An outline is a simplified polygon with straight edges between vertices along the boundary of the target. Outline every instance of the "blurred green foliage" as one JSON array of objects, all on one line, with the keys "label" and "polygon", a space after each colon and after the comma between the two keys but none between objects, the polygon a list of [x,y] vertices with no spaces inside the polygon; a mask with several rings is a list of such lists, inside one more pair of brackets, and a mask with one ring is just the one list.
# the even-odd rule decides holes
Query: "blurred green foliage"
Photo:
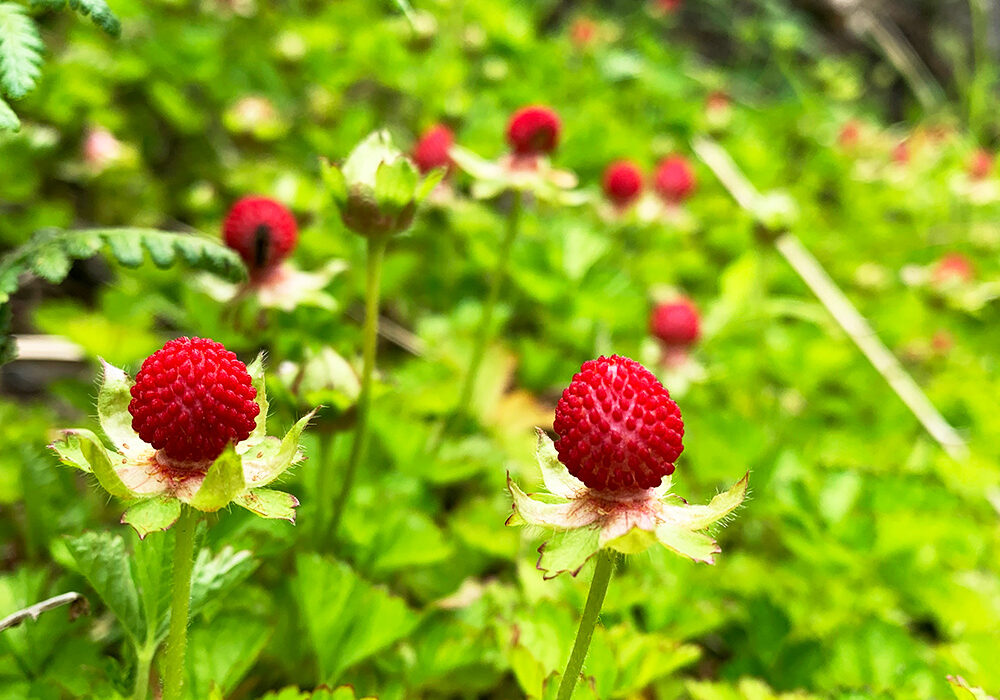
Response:
[{"label": "blurred green foliage", "polygon": [[[62,610],[0,634],[0,698],[125,697],[133,682],[123,614],[98,600],[98,583],[81,560],[81,538],[107,538],[102,554],[130,575],[116,584],[149,593],[125,552],[167,547],[171,533],[154,533],[140,544],[117,521],[120,510],[44,450],[56,426],[93,426],[92,382],[98,355],[134,370],[166,337],[210,335],[249,359],[266,348],[275,385],[283,362],[302,362],[329,345],[357,366],[364,243],[345,230],[321,185],[319,157],[341,160],[362,136],[384,125],[404,144],[438,120],[453,126],[460,144],[490,159],[502,153],[505,121],[514,108],[537,101],[557,108],[565,124],[557,161],[595,195],[606,163],[631,157],[647,168],[672,151],[690,155],[689,138],[710,131],[762,191],[785,190],[799,206],[797,232],[972,447],[972,458],[959,464],[944,455],[777,254],[755,238],[754,221],[697,162],[698,190],[677,216],[651,221],[605,218],[598,207],[529,206],[475,402],[481,424],[427,452],[438,419],[453,407],[503,227],[504,202],[473,202],[462,175],[449,180],[457,198],[426,210],[386,257],[383,314],[406,332],[382,343],[370,449],[339,542],[314,544],[317,481],[346,462],[350,410],[328,411],[306,439],[309,458],[285,484],[302,502],[296,527],[233,512],[211,519],[202,553],[251,552],[239,575],[225,578],[199,608],[191,629],[188,687],[192,698],[308,697],[294,689],[351,683],[359,694],[395,699],[546,697],[568,654],[590,573],[544,582],[534,567],[539,534],[506,530],[505,470],[532,484],[534,425],[549,427],[555,399],[582,361],[613,351],[656,365],[658,350],[646,334],[650,304],[667,289],[683,290],[703,311],[705,337],[693,353],[703,375],[674,390],[688,428],[676,478],[684,494],[701,503],[750,469],[751,495],[735,523],[718,534],[724,551],[713,568],[654,551],[622,562],[613,579],[578,698],[933,698],[950,694],[949,673],[1000,691],[1000,600],[998,311],[993,286],[1000,277],[1000,209],[995,170],[980,184],[965,174],[976,144],[961,100],[929,115],[908,101],[908,123],[888,125],[878,91],[898,79],[890,65],[832,51],[810,18],[772,2],[737,11],[721,0],[691,0],[673,15],[639,3],[420,2],[411,23],[391,1],[115,0],[122,36],[115,41],[68,13],[34,10],[48,52],[36,88],[16,103],[22,131],[0,135],[0,245],[20,246],[38,229],[128,226],[214,231],[234,198],[254,192],[276,197],[293,208],[303,229],[295,263],[309,270],[341,257],[351,266],[329,286],[340,310],[236,315],[206,295],[197,272],[111,266],[113,282],[96,286],[83,268],[70,274],[84,294],[30,284],[17,327],[66,336],[84,348],[89,367],[34,396],[0,401],[0,533],[4,546],[0,615],[73,588],[91,596],[94,615],[70,621]],[[968,254],[977,270],[971,283],[943,290],[911,280],[950,249]],[[308,407],[288,385],[275,390],[272,411],[285,428]],[[730,38],[725,55],[699,53],[698,31],[708,26]],[[731,97],[730,114],[721,124],[705,108],[714,90]],[[589,41],[574,39],[574,23],[585,17],[597,23]],[[861,126],[855,146],[839,136],[851,118]],[[909,160],[893,161],[893,150],[905,139]]]}]

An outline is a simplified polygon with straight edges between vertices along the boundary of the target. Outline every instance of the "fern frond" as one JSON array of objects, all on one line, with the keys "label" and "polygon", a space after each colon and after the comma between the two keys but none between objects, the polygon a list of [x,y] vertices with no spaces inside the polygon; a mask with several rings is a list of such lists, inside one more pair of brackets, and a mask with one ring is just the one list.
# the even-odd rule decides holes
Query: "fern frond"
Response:
[{"label": "fern frond", "polygon": [[20,121],[16,115],[4,99],[0,96],[0,131],[18,131],[20,128]]},{"label": "fern frond", "polygon": [[47,229],[39,232],[27,243],[0,260],[0,305],[5,304],[16,289],[23,274],[31,273],[52,283],[60,283],[68,273],[73,260],[89,257],[105,247],[120,264],[129,267],[136,267],[142,264],[147,254],[157,267],[166,268],[176,263],[179,258],[189,266],[210,271],[235,281],[245,278],[246,273],[240,258],[235,252],[215,241],[191,235],[138,228],[116,228],[73,231]]},{"label": "fern frond", "polygon": [[[105,0],[68,0],[69,7],[80,14],[89,17],[94,23],[108,34],[114,37],[119,37],[121,30],[121,23],[114,14]],[[48,10],[62,10],[67,4],[67,0],[31,0],[31,6]]]},{"label": "fern frond", "polygon": [[11,2],[0,2],[0,85],[9,97],[16,99],[21,98],[34,87],[39,76],[43,45],[35,22],[26,13],[22,6]]}]

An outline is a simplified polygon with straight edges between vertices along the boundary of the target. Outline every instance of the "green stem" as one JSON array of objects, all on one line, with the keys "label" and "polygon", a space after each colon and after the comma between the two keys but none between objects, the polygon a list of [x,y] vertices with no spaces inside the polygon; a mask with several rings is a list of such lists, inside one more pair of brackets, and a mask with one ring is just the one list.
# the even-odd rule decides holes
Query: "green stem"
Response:
[{"label": "green stem", "polygon": [[330,426],[322,426],[319,433],[315,467],[316,471],[315,479],[316,509],[313,519],[313,545],[318,549],[326,532],[326,526],[328,510],[326,506],[333,500],[334,482],[334,470],[330,468],[336,436],[336,432]]},{"label": "green stem", "polygon": [[461,415],[467,414],[480,368],[491,333],[494,312],[506,277],[512,246],[518,232],[523,196],[520,191],[514,191],[512,204],[507,217],[506,229],[498,255],[497,264],[493,274],[488,295],[483,308],[483,314],[474,344],[469,366],[462,386],[456,414]]},{"label": "green stem", "polygon": [[156,645],[148,643],[144,646],[136,650],[136,675],[133,696],[134,700],[147,700],[148,693],[151,663],[155,653]]},{"label": "green stem", "polygon": [[185,672],[185,655],[187,643],[187,632],[196,532],[200,514],[195,510],[187,506],[182,506],[182,512],[175,528],[176,537],[173,564],[171,614],[164,669],[164,685],[163,700],[181,700]]},{"label": "green stem", "polygon": [[568,663],[560,682],[556,700],[570,700],[581,672],[612,573],[613,567],[612,553],[607,550],[601,550],[598,554],[593,578],[581,621]]},{"label": "green stem", "polygon": [[368,238],[365,299],[366,306],[363,330],[363,368],[361,382],[361,390],[358,401],[354,440],[341,489],[334,506],[332,520],[329,530],[330,540],[335,538],[354,483],[357,468],[368,439],[368,427],[371,402],[372,380],[375,365],[381,273],[388,237]]}]

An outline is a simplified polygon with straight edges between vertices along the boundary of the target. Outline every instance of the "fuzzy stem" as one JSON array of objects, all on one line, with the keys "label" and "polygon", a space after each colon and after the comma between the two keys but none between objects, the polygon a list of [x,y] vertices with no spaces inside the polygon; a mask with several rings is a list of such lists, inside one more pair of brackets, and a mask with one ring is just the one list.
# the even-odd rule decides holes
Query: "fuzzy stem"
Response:
[{"label": "fuzzy stem", "polygon": [[139,647],[136,651],[136,672],[133,696],[134,700],[147,700],[151,665],[155,652],[156,648],[155,644],[149,644]]},{"label": "fuzzy stem", "polygon": [[329,539],[335,538],[355,479],[357,468],[368,439],[368,427],[371,402],[372,380],[375,365],[378,328],[378,314],[382,266],[389,237],[382,236],[368,239],[365,298],[366,307],[363,331],[363,367],[360,393],[357,406],[357,418],[353,443],[342,486],[333,509],[332,521],[329,530]]},{"label": "fuzzy stem", "polygon": [[315,547],[319,548],[326,532],[327,512],[326,504],[330,503],[333,499],[334,486],[333,479],[334,470],[330,468],[336,439],[336,432],[328,426],[323,426],[319,432],[316,459],[315,472],[316,504],[317,508],[313,520],[313,543]]},{"label": "fuzzy stem", "polygon": [[613,570],[612,553],[607,550],[601,550],[597,556],[594,574],[577,634],[566,669],[561,679],[556,700],[570,700],[582,669]]},{"label": "fuzzy stem", "polygon": [[494,312],[506,277],[511,250],[518,231],[523,197],[521,191],[513,191],[513,198],[506,222],[506,229],[498,255],[497,264],[493,274],[488,295],[483,308],[483,314],[472,351],[470,362],[462,387],[456,412],[457,416],[467,414],[478,375],[490,336]]},{"label": "fuzzy stem", "polygon": [[164,685],[163,700],[181,700],[185,671],[185,655],[187,643],[187,632],[196,532],[200,513],[187,506],[182,506],[182,512],[175,528],[176,537],[173,564],[171,614],[164,669]]}]

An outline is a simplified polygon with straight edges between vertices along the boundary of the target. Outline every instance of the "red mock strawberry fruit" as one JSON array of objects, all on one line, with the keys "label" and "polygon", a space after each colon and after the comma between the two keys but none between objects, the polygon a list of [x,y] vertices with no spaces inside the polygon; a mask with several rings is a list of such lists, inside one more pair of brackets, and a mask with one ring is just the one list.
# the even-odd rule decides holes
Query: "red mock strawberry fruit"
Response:
[{"label": "red mock strawberry fruit", "polygon": [[561,131],[561,123],[557,115],[552,109],[542,106],[528,106],[520,109],[514,113],[509,122],[507,129],[507,141],[516,154],[524,156],[551,154],[558,144]]},{"label": "red mock strawberry fruit", "polygon": [[988,177],[992,173],[994,166],[994,158],[989,152],[983,149],[977,149],[971,156],[968,166],[968,173],[970,178],[974,180],[982,180]]},{"label": "red mock strawberry fruit", "polygon": [[666,345],[673,347],[688,347],[697,341],[700,335],[700,324],[698,310],[691,301],[685,298],[681,298],[676,300],[659,304],[653,310],[650,317],[650,333]]},{"label": "red mock strawberry fruit", "polygon": [[412,159],[421,173],[427,173],[437,168],[451,168],[452,162],[449,152],[454,143],[454,133],[446,126],[439,124],[432,127],[425,132],[415,146],[412,155]]},{"label": "red mock strawberry fruit", "polygon": [[585,362],[557,403],[553,428],[560,438],[554,443],[559,459],[570,473],[591,489],[610,492],[624,492],[653,488],[674,471],[674,463],[682,451],[683,423],[679,409],[659,380],[642,365],[628,358],[615,355]]},{"label": "red mock strawberry fruit", "polygon": [[617,207],[624,208],[633,203],[640,196],[643,186],[643,176],[639,168],[632,161],[620,160],[609,165],[605,171],[603,178],[603,190],[606,197]]},{"label": "red mock strawberry fruit", "polygon": [[181,337],[170,341],[144,361],[131,390],[132,399],[128,408],[132,418],[132,427],[141,438],[175,462],[202,464],[213,461],[222,453],[227,445],[241,442],[250,436],[260,409],[255,400],[256,392],[245,364],[221,344],[210,339]]},{"label": "red mock strawberry fruit", "polygon": [[675,155],[664,159],[657,168],[654,178],[654,189],[665,201],[671,204],[677,204],[688,198],[695,188],[696,182],[693,170],[687,160],[683,156]]},{"label": "red mock strawberry fruit", "polygon": [[975,269],[971,260],[962,253],[950,252],[941,257],[933,266],[931,273],[933,283],[938,286],[967,283],[975,277]]},{"label": "red mock strawberry fruit", "polygon": [[237,201],[228,212],[223,224],[223,235],[226,245],[233,249],[241,256],[251,273],[272,268],[285,259],[294,249],[298,235],[296,222],[289,209],[273,199],[257,196],[248,196]]}]

